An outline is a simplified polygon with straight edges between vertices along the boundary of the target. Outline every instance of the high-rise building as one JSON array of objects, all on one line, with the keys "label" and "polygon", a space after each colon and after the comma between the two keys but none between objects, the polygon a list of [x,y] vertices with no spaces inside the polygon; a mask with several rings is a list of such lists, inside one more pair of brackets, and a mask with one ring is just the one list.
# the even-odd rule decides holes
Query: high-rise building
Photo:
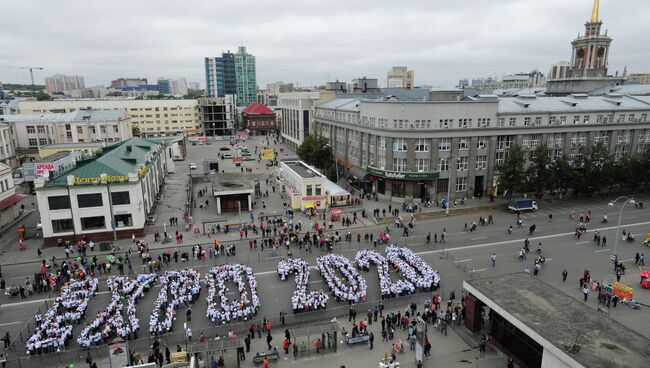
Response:
[{"label": "high-rise building", "polygon": [[405,66],[393,66],[391,70],[387,72],[387,88],[395,88],[412,89],[414,86],[414,71],[410,70]]},{"label": "high-rise building", "polygon": [[185,78],[171,79],[162,77],[158,79],[158,84],[159,92],[164,95],[173,96],[185,96],[188,92],[188,87]]},{"label": "high-rise building", "polygon": [[227,95],[235,95],[237,92],[237,80],[235,64],[235,54],[228,52],[222,53],[222,57],[205,57],[205,64],[206,86],[206,95],[209,97],[224,97]]},{"label": "high-rise building", "polygon": [[241,45],[235,55],[236,80],[237,90],[237,97],[236,99],[238,107],[244,107],[256,101],[257,97],[256,70],[256,65],[255,56],[247,52],[246,47]]},{"label": "high-rise building", "polygon": [[571,64],[567,61],[561,61],[559,62],[551,65],[551,66],[548,79],[563,79],[568,77],[571,66]]},{"label": "high-rise building", "polygon": [[45,78],[45,85],[47,93],[62,93],[69,92],[73,90],[79,90],[84,88],[84,77],[75,75],[68,76],[66,75],[56,74],[51,77]]},{"label": "high-rise building", "polygon": [[137,87],[147,85],[147,78],[118,78],[118,79],[111,81],[111,87],[118,89],[125,88],[133,87]]}]

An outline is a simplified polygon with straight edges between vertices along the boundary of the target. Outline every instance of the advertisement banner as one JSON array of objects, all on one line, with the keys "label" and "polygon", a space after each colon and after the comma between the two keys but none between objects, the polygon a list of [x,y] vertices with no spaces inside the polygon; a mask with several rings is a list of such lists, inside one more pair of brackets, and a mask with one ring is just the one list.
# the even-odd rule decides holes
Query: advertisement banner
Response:
[{"label": "advertisement banner", "polygon": [[54,170],[55,168],[54,164],[52,163],[40,163],[35,165],[35,171],[36,175],[40,176],[44,176],[48,175],[49,172]]},{"label": "advertisement banner", "polygon": [[624,298],[628,300],[632,300],[633,298],[633,289],[630,287],[621,283],[617,282],[613,285],[613,295],[615,295],[622,299]]},{"label": "advertisement banner", "polygon": [[263,150],[262,151],[262,160],[268,160],[273,161],[275,158],[275,154],[273,150],[271,149],[265,149]]}]

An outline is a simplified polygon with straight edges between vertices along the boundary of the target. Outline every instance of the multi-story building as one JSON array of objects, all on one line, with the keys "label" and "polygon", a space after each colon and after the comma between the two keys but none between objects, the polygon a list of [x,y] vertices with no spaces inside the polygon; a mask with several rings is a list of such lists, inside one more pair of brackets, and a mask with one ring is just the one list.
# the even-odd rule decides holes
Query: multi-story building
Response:
[{"label": "multi-story building", "polygon": [[158,81],[159,92],[164,95],[169,96],[185,96],[188,92],[188,88],[187,83],[185,78],[172,79],[161,77]]},{"label": "multi-story building", "polygon": [[571,66],[571,64],[567,61],[561,61],[551,65],[549,73],[548,79],[561,79],[568,78]]},{"label": "multi-story building", "polygon": [[404,66],[393,66],[391,70],[387,72],[387,88],[396,88],[411,89],[415,87],[414,78],[414,71],[410,70]]},{"label": "multi-story building", "polygon": [[234,97],[233,95],[227,95],[224,97],[207,97],[198,99],[201,133],[205,136],[221,136],[234,134],[236,111]]},{"label": "multi-story building", "polygon": [[629,74],[628,79],[629,82],[632,82],[646,85],[650,83],[650,73],[631,73],[633,74]]},{"label": "multi-story building", "polygon": [[237,106],[242,108],[249,105],[257,100],[256,64],[255,56],[247,52],[246,47],[244,46],[240,46],[237,53],[234,55],[235,61],[237,92]]},{"label": "multi-story building", "polygon": [[265,135],[269,133],[276,133],[276,116],[274,112],[265,105],[260,103],[254,102],[245,108],[242,112],[242,114],[244,125],[249,130],[251,135]]},{"label": "multi-story building", "polygon": [[198,107],[198,101],[194,99],[113,99],[109,100],[89,99],[64,99],[49,101],[17,101],[18,107],[13,109],[16,113],[25,114],[45,114],[74,112],[80,110],[126,110],[131,119],[133,126],[137,126],[142,134],[149,136],[160,135],[174,135],[180,132],[187,134],[197,134],[200,130]]},{"label": "multi-story building", "polygon": [[[4,163],[12,168],[16,168],[17,166],[15,147],[15,139],[14,128],[9,124],[2,122],[0,122],[0,163]],[[0,115],[0,121],[6,116]]]},{"label": "multi-story building", "polygon": [[132,124],[129,115],[123,110],[104,111],[100,110],[81,110],[69,113],[38,115],[7,115],[0,117],[0,121],[12,125],[14,145],[18,152],[25,155],[23,161],[28,162],[37,157],[39,147],[52,144],[95,142],[119,142],[130,139],[132,135]]},{"label": "multi-story building", "polygon": [[[313,109],[319,102],[324,101],[326,97],[321,98],[320,92],[293,92],[291,93],[279,94],[278,99],[278,108],[280,112],[281,129],[281,133],[285,143],[290,149],[296,150],[302,143],[305,137],[310,134],[311,130],[310,126],[313,115]],[[328,98],[335,98],[333,95]]]},{"label": "multi-story building", "polygon": [[379,84],[377,79],[372,78],[368,78],[364,76],[365,77],[353,79],[348,88],[348,92],[356,93],[379,92]]},{"label": "multi-story building", "polygon": [[547,97],[525,96],[498,99],[494,97],[472,98],[463,101],[425,102],[348,99],[337,99],[316,106],[312,132],[328,138],[337,158],[346,173],[366,183],[366,190],[376,192],[392,200],[445,198],[449,187],[453,198],[483,194],[489,189],[497,190],[498,176],[497,165],[503,162],[508,148],[516,142],[529,152],[539,145],[546,144],[550,147],[554,159],[566,154],[571,159],[580,154],[580,147],[602,141],[616,157],[631,153],[643,152],[650,147],[650,96],[632,96],[613,94],[597,97],[575,95],[564,97]]},{"label": "multi-story building", "polygon": [[0,226],[3,226],[10,222],[14,221],[19,215],[21,211],[18,204],[26,195],[16,193],[15,187],[12,174],[12,167],[3,163],[0,163]]},{"label": "multi-story building", "polygon": [[534,70],[528,73],[518,73],[511,75],[506,75],[498,79],[490,77],[473,79],[471,88],[474,88],[485,91],[503,90],[512,89],[521,89],[539,87],[545,85],[546,79],[542,73],[537,70]]},{"label": "multi-story building", "polygon": [[222,57],[206,57],[204,61],[205,66],[206,84],[206,97],[224,97],[227,95],[237,95],[237,76],[235,62],[235,55],[229,51],[222,53]]},{"label": "multi-story building", "polygon": [[85,88],[84,81],[84,77],[75,75],[70,76],[57,74],[51,77],[45,78],[45,87],[47,92],[51,94],[54,93],[68,93],[74,90],[81,90]]},{"label": "multi-story building", "polygon": [[145,223],[155,203],[155,199],[168,173],[174,171],[174,163],[171,152],[171,146],[159,141],[136,137],[105,149],[98,157],[79,163],[76,168],[66,171],[46,182],[43,177],[35,179],[36,197],[43,227],[43,236],[45,245],[55,245],[58,239],[76,241],[82,238],[98,241],[121,238],[130,238],[134,234],[139,237],[144,236]]},{"label": "multi-story building", "polygon": [[148,82],[147,78],[118,78],[118,79],[111,81],[111,87],[117,89],[132,87],[147,86]]}]

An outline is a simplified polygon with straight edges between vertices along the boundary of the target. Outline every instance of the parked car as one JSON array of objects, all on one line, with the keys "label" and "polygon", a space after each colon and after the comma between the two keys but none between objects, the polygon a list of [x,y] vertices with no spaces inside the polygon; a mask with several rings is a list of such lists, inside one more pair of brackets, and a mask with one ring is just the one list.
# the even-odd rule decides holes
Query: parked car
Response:
[{"label": "parked car", "polygon": [[196,163],[190,163],[189,168],[190,166],[190,170],[196,170],[197,168],[197,167]]},{"label": "parked car", "polygon": [[218,149],[221,151],[230,151],[230,148],[226,146],[223,146]]}]

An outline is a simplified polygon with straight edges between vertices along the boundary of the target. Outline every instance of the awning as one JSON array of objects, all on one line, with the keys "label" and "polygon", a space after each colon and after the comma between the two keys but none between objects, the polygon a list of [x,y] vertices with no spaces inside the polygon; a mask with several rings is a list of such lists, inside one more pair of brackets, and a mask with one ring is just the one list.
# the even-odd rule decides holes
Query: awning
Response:
[{"label": "awning", "polygon": [[10,196],[1,201],[0,202],[0,211],[4,211],[7,208],[12,206],[27,196],[24,194],[14,194]]},{"label": "awning", "polygon": [[326,190],[328,191],[329,195],[334,197],[341,196],[348,196],[351,194],[350,193],[339,186],[335,183],[331,181],[328,180],[326,184]]},{"label": "awning", "polygon": [[640,276],[643,277],[650,278],[650,271],[642,271],[641,273],[640,271]]}]

